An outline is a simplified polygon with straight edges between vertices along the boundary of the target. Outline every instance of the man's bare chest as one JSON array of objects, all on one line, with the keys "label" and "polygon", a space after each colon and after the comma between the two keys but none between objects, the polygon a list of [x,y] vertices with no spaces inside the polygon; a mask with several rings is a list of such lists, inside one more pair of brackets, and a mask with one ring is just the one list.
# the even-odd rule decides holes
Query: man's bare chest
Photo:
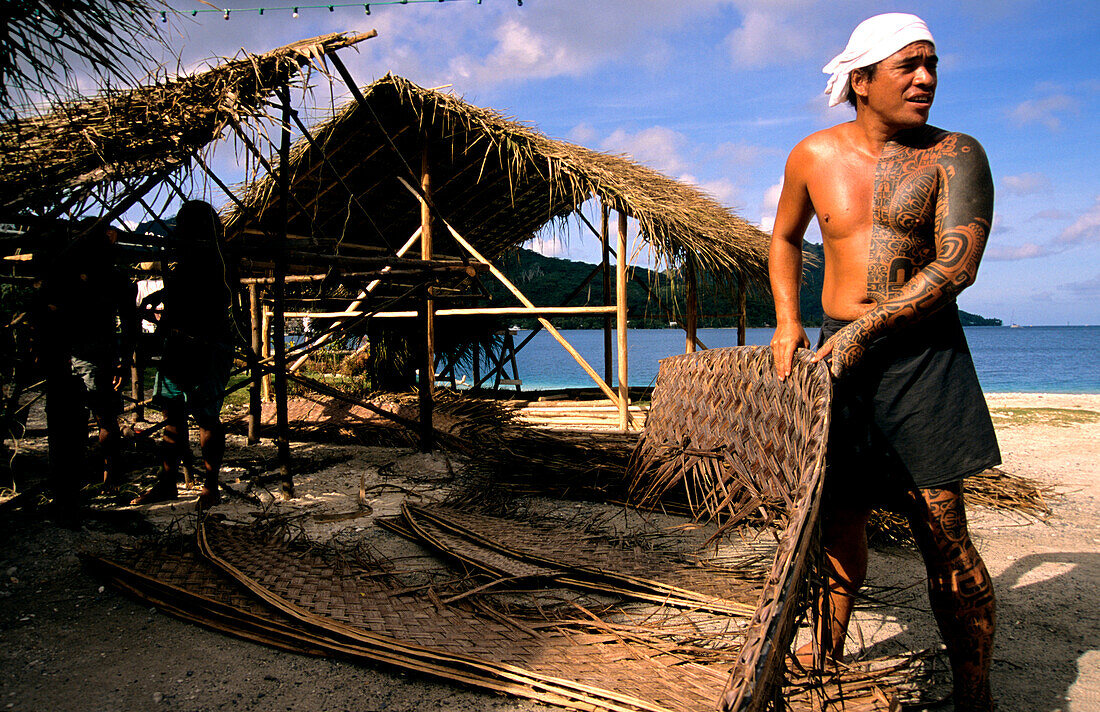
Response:
[{"label": "man's bare chest", "polygon": [[946,202],[939,199],[946,185],[944,170],[936,159],[936,152],[895,146],[887,149],[876,166],[872,212],[872,230],[868,253],[868,294],[874,298],[888,298],[917,272],[933,260],[936,253],[935,239]]}]

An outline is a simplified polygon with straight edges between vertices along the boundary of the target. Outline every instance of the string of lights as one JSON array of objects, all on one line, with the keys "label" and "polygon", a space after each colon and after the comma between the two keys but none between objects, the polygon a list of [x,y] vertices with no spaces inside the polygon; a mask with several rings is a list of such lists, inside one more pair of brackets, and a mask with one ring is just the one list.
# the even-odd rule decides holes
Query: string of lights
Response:
[{"label": "string of lights", "polygon": [[[269,7],[265,6],[232,8],[219,8],[215,7],[190,10],[190,16],[212,13],[222,14],[225,20],[230,20],[232,13],[257,13],[262,17],[266,12],[279,11],[290,11],[293,18],[297,18],[302,10],[321,10],[326,9],[330,12],[334,12],[338,8],[361,7],[366,15],[371,15],[371,6],[402,5],[425,3],[432,3],[473,2],[480,6],[484,0],[381,0],[369,3],[338,3],[304,4]],[[168,11],[160,11],[161,22],[168,22]],[[523,0],[516,0],[518,6],[523,6]]]}]

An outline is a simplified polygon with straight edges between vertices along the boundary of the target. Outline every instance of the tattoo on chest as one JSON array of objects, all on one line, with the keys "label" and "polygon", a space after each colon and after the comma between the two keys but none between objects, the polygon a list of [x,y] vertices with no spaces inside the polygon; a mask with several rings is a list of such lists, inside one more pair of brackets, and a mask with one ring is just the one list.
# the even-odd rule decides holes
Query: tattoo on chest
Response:
[{"label": "tattoo on chest", "polygon": [[837,377],[861,359],[869,343],[886,329],[900,327],[931,314],[973,281],[988,236],[992,214],[993,185],[981,146],[968,137],[929,127],[920,134],[887,144],[876,167],[872,207],[872,227],[867,266],[867,297],[878,305],[834,335],[831,368]]},{"label": "tattoo on chest", "polygon": [[944,159],[954,158],[959,152],[957,136],[949,134],[929,147],[915,147],[896,144],[889,145],[877,164],[873,201],[873,225],[868,260],[868,296],[875,301],[882,301],[894,295],[916,272],[929,264],[936,256],[935,235],[942,226],[947,202],[943,193],[948,189],[951,167]]}]

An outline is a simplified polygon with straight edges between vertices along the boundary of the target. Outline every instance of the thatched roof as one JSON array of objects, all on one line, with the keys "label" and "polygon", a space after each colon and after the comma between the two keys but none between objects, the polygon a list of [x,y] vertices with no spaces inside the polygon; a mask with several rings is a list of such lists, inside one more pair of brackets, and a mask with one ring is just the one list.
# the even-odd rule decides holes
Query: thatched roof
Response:
[{"label": "thatched roof", "polygon": [[337,33],[300,41],[267,53],[226,61],[200,73],[127,90],[107,92],[92,98],[59,104],[48,114],[18,119],[0,125],[0,208],[13,213],[45,210],[74,191],[104,183],[134,179],[179,166],[194,152],[220,136],[230,117],[242,121],[263,113],[265,101],[312,59],[366,38]]},{"label": "thatched roof", "polygon": [[[549,221],[567,216],[594,195],[635,218],[658,259],[674,265],[691,253],[702,268],[722,277],[736,273],[757,284],[766,281],[767,235],[695,187],[679,182],[622,156],[610,155],[547,137],[531,127],[509,119],[492,110],[471,105],[455,95],[425,89],[391,74],[362,89],[366,106],[353,100],[312,131],[313,143],[304,138],[292,148],[289,168],[291,184],[288,232],[342,248],[349,243],[394,247],[403,243],[421,222],[419,204],[397,178],[418,184],[423,149],[428,151],[433,201],[448,222],[490,257],[522,243]],[[251,227],[277,230],[280,211],[277,176],[266,175],[246,188],[243,198],[251,217],[238,208],[229,217],[230,231]],[[459,254],[443,229],[436,231],[435,250],[441,254]]]}]

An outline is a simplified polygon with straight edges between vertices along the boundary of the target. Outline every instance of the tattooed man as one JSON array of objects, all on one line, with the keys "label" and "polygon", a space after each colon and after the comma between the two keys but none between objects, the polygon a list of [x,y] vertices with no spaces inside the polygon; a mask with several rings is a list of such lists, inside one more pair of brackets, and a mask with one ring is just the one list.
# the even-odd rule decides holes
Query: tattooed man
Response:
[{"label": "tattooed man", "polygon": [[834,379],[834,409],[828,447],[823,524],[829,579],[820,606],[819,648],[808,645],[797,652],[800,664],[824,665],[842,656],[853,598],[865,578],[867,560],[866,525],[871,507],[890,506],[904,510],[927,566],[930,602],[952,661],[956,711],[992,710],[989,675],[995,619],[994,596],[990,577],[968,534],[960,481],[1001,461],[992,425],[959,321],[954,298],[974,280],[993,216],[993,185],[983,148],[971,137],[929,126],[927,122],[937,83],[937,57],[929,29],[916,16],[894,13],[873,17],[857,27],[846,50],[828,65],[830,106],[848,100],[856,109],[856,119],[809,136],[794,148],[788,160],[771,243],[770,272],[778,323],[771,343],[779,378],[789,376],[794,350],[810,346],[798,312],[803,236],[810,219],[816,216],[824,239],[825,273],[822,301],[826,318],[814,360],[827,360]]}]

